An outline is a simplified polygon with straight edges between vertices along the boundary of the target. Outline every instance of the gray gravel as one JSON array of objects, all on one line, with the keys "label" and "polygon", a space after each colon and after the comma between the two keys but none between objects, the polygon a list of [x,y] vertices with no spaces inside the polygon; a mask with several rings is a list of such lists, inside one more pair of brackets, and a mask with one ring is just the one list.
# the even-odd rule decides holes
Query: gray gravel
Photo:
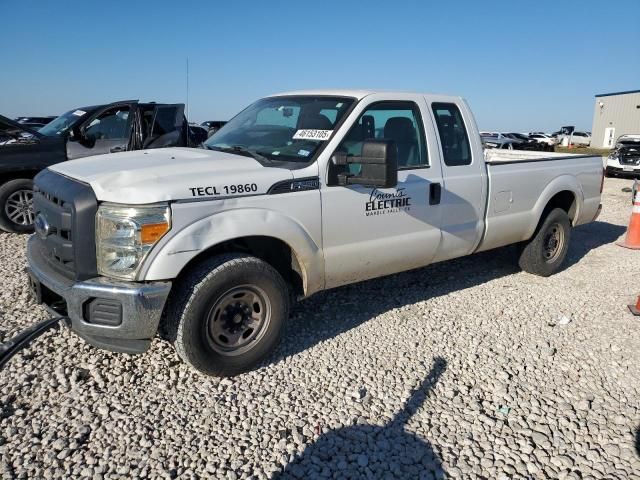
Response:
[{"label": "gray gravel", "polygon": [[[640,253],[613,245],[624,232],[630,213],[630,194],[620,192],[630,181],[607,179],[600,222],[575,229],[567,269],[547,280],[517,271],[513,249],[507,248],[321,294],[298,305],[279,352],[256,371],[230,379],[207,378],[182,365],[169,344],[157,339],[148,354],[137,356],[113,354],[89,347],[67,330],[47,333],[33,347],[18,355],[0,374],[0,478],[277,478],[557,478],[561,479],[640,478],[640,458],[634,448],[634,432],[640,423],[640,319],[630,316],[625,307],[639,294]],[[4,277],[0,294],[0,340],[4,340],[47,315],[29,300],[24,274],[24,237],[0,234],[0,260]]]}]

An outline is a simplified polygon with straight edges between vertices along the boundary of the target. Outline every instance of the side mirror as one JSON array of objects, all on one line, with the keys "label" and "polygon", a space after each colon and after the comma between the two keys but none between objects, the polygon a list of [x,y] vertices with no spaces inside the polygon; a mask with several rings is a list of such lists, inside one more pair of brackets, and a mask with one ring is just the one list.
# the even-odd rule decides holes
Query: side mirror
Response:
[{"label": "side mirror", "polygon": [[362,153],[360,156],[350,156],[341,152],[335,153],[332,160],[335,165],[341,165],[358,164],[361,166],[360,173],[356,175],[349,173],[344,173],[338,174],[338,183],[343,186],[352,185],[359,185],[384,188],[396,187],[397,183],[397,150],[394,141],[368,139],[363,142]]}]

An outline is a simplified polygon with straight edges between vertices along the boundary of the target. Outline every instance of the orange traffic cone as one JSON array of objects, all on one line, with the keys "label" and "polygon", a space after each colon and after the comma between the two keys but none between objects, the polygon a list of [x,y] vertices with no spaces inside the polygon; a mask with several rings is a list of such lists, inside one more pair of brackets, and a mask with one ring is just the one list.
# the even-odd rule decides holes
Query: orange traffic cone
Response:
[{"label": "orange traffic cone", "polygon": [[640,188],[636,188],[633,200],[632,214],[630,219],[629,224],[624,242],[619,243],[620,246],[631,249],[640,249]]},{"label": "orange traffic cone", "polygon": [[640,297],[639,295],[637,301],[635,305],[628,305],[628,307],[632,314],[636,316],[640,316]]}]

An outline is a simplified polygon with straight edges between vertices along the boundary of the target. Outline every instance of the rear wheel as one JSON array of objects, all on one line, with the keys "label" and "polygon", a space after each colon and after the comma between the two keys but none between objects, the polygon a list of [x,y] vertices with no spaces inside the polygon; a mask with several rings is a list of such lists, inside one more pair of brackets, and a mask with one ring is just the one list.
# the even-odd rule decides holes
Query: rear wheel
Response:
[{"label": "rear wheel", "polygon": [[29,233],[33,232],[33,225],[35,218],[33,206],[33,181],[29,179],[15,179],[7,182],[0,186],[0,228],[11,233]]},{"label": "rear wheel", "polygon": [[541,276],[550,276],[559,270],[567,254],[571,231],[571,222],[566,212],[559,207],[550,211],[535,234],[524,246],[519,259],[519,266],[526,272]]},{"label": "rear wheel", "polygon": [[183,277],[170,297],[167,307],[167,332],[181,358],[195,368],[208,375],[229,376],[251,369],[273,350],[278,342],[289,311],[289,296],[288,287],[278,272],[267,263],[255,257],[241,254],[228,254],[212,258]]}]

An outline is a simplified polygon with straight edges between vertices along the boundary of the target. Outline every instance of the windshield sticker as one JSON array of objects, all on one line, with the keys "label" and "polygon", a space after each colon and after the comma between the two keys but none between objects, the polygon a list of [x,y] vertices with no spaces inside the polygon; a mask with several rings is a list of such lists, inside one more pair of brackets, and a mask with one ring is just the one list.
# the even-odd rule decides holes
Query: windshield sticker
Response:
[{"label": "windshield sticker", "polygon": [[86,112],[81,110],[76,110],[71,114],[77,116],[81,116],[85,115]]},{"label": "windshield sticker", "polygon": [[275,151],[270,154],[276,156],[279,155],[280,155],[280,151]]},{"label": "windshield sticker", "polygon": [[302,149],[300,149],[297,153],[298,155],[306,157],[309,156],[310,152],[310,151]]},{"label": "windshield sticker", "polygon": [[292,138],[296,140],[306,140],[323,141],[328,140],[334,130],[305,129],[296,131],[296,132]]}]

